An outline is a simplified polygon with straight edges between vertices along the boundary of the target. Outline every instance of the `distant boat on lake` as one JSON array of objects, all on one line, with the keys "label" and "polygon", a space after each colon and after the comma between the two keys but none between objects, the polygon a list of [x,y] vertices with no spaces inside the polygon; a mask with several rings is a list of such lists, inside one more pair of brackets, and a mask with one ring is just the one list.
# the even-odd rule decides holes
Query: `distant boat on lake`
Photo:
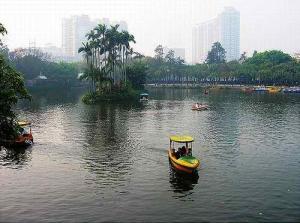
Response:
[{"label": "distant boat on lake", "polygon": [[285,93],[300,93],[300,87],[286,87],[288,88],[284,88],[283,91]]},{"label": "distant boat on lake", "polygon": [[263,86],[254,86],[253,90],[257,92],[267,92],[268,91],[267,87]]}]

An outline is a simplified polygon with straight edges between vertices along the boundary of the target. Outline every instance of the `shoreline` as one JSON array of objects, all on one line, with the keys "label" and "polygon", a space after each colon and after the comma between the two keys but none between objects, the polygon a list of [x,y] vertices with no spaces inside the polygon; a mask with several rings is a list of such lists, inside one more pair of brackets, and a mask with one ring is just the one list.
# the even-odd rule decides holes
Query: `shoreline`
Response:
[{"label": "shoreline", "polygon": [[[248,88],[249,86],[249,88],[257,86],[262,86],[267,87],[272,86],[280,88],[292,87],[290,86],[286,86],[282,85],[278,86],[274,85],[258,85],[234,84],[147,84],[144,86],[152,88],[180,88],[184,89],[203,88],[209,88],[228,89],[239,89],[247,87]],[[294,87],[300,87],[300,85],[295,85],[297,86],[291,86]]]}]

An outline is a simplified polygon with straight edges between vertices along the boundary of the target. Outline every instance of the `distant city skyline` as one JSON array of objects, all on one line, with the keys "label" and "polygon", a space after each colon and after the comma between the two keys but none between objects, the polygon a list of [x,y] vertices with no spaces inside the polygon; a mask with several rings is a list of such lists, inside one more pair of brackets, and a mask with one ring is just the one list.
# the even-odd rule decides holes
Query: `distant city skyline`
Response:
[{"label": "distant city skyline", "polygon": [[159,44],[173,48],[185,48],[186,60],[191,61],[192,51],[192,26],[216,17],[226,6],[231,6],[240,11],[241,17],[241,45],[241,52],[246,51],[250,56],[254,50],[260,51],[276,49],[293,54],[300,51],[300,29],[296,29],[300,26],[300,0],[276,0],[276,4],[271,0],[254,0],[250,1],[238,0],[84,0],[73,1],[69,0],[0,0],[0,21],[8,29],[8,34],[4,39],[5,43],[12,49],[19,47],[28,47],[29,43],[35,41],[38,47],[43,46],[48,43],[58,47],[61,47],[61,19],[67,16],[87,14],[91,19],[100,18],[107,18],[118,21],[123,20],[127,22],[130,28],[130,32],[135,36],[137,43],[134,47],[136,51],[146,55],[154,55],[154,48]]}]

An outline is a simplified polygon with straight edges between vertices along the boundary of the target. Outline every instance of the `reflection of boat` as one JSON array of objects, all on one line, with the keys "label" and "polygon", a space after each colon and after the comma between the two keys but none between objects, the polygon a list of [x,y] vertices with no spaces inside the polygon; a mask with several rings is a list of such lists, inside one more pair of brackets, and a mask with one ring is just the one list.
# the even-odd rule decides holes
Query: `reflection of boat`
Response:
[{"label": "reflection of boat", "polygon": [[145,93],[141,93],[140,96],[140,101],[148,101],[149,99],[148,100],[149,94]]},{"label": "reflection of boat", "polygon": [[285,93],[300,93],[300,87],[286,87],[288,88],[284,88],[283,91]]},{"label": "reflection of boat", "polygon": [[254,91],[259,92],[265,92],[269,90],[264,86],[254,86]]},{"label": "reflection of boat", "polygon": [[272,86],[268,86],[267,89],[269,93],[277,93],[281,91],[281,88],[280,87]]},{"label": "reflection of boat", "polygon": [[[170,147],[168,153],[170,162],[175,170],[184,173],[192,174],[196,174],[197,173],[197,169],[200,163],[200,161],[192,155],[192,142],[195,140],[190,136],[171,136],[170,139]],[[175,143],[185,144],[185,146],[181,147],[180,146],[176,152],[175,150]]]},{"label": "reflection of boat", "polygon": [[19,133],[18,137],[16,139],[14,144],[17,146],[28,146],[33,144],[33,138],[31,130],[31,123],[27,121],[20,121],[16,124],[18,124],[19,130],[18,128]]},{"label": "reflection of boat", "polygon": [[170,180],[171,186],[174,191],[175,192],[183,194],[187,191],[193,190],[194,187],[198,182],[199,177],[198,174],[191,175],[183,174],[179,173],[179,172],[174,170],[173,166],[170,163]]},{"label": "reflection of boat", "polygon": [[198,103],[194,103],[196,104],[193,104],[192,109],[193,110],[199,111],[206,110],[208,109],[208,105]]}]

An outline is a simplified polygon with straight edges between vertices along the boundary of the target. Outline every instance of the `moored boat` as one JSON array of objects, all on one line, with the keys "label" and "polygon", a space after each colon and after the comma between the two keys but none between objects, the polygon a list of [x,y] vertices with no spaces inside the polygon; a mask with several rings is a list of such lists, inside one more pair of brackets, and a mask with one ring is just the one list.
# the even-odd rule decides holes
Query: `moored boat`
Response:
[{"label": "moored boat", "polygon": [[272,86],[268,86],[267,89],[269,93],[277,93],[281,91],[281,88],[280,87]]},{"label": "moored boat", "polygon": [[31,123],[27,121],[20,121],[17,123],[19,127],[18,132],[19,130],[19,134],[16,139],[14,145],[17,146],[29,146],[33,144],[33,138],[31,128]]},{"label": "moored boat", "polygon": [[252,87],[245,87],[241,88],[242,91],[248,93],[250,93],[254,91],[254,88]]},{"label": "moored boat", "polygon": [[259,92],[265,92],[269,90],[264,86],[254,86],[253,90],[254,88],[254,91]]},{"label": "moored boat", "polygon": [[149,99],[148,100],[149,94],[147,93],[141,93],[140,95],[140,99],[141,103],[143,101],[148,101]]},{"label": "moored boat", "polygon": [[283,92],[286,93],[300,93],[300,87],[287,87],[283,89]]},{"label": "moored boat", "polygon": [[[194,141],[193,137],[189,136],[180,136],[176,135],[174,136],[170,136],[170,147],[168,152],[169,160],[172,166],[175,170],[180,172],[182,173],[193,174],[197,174],[197,169],[200,164],[200,162],[196,157],[192,156],[192,142]],[[186,146],[179,147],[176,152],[175,147],[175,143],[178,144],[183,144]]]}]

